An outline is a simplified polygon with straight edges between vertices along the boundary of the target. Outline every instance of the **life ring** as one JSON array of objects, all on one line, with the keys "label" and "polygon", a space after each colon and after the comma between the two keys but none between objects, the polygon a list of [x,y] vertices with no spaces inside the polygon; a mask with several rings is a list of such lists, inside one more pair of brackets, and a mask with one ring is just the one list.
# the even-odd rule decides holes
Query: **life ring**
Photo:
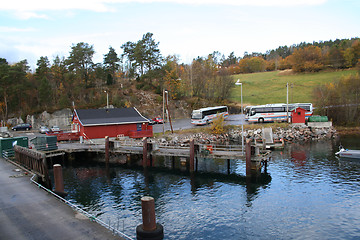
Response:
[{"label": "life ring", "polygon": [[213,152],[213,147],[211,145],[207,145],[206,149],[208,150],[211,155]]}]

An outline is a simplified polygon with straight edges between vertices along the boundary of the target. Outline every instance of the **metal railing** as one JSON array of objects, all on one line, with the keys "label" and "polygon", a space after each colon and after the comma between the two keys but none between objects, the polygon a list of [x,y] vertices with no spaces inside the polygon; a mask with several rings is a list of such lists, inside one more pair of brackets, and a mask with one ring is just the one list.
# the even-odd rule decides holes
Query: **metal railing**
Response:
[{"label": "metal railing", "polygon": [[65,199],[38,183],[33,179],[36,175],[34,174],[30,180],[33,183],[44,190],[56,197],[68,205],[72,208],[89,218],[90,221],[94,221],[113,232],[113,233],[130,240],[132,240],[134,239],[125,234],[109,224],[108,224],[103,221],[99,219],[95,216],[89,213]]}]

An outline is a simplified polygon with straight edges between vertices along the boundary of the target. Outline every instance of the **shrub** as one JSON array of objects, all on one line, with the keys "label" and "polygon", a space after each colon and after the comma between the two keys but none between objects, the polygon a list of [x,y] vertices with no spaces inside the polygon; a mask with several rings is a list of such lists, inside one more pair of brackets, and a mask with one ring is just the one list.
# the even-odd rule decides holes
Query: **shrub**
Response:
[{"label": "shrub", "polygon": [[212,133],[215,134],[221,134],[225,133],[224,124],[224,119],[223,115],[219,115],[221,116],[217,116],[211,124],[210,128]]}]

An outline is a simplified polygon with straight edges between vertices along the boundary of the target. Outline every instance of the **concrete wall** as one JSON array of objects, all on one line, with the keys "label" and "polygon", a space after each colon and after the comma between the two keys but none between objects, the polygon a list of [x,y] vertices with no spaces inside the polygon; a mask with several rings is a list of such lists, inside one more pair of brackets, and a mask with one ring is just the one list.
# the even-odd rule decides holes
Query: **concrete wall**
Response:
[{"label": "concrete wall", "polygon": [[328,122],[309,122],[307,123],[308,127],[321,128],[327,128],[332,127],[332,122],[330,121]]}]

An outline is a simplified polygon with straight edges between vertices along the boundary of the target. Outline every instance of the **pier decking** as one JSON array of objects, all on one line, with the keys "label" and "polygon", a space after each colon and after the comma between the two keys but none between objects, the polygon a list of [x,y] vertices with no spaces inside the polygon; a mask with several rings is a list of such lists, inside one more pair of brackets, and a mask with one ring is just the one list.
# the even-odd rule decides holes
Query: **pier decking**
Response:
[{"label": "pier decking", "polygon": [[[201,145],[199,151],[199,157],[219,158],[226,159],[240,159],[245,157],[244,151],[242,150],[241,146],[236,145],[228,146],[222,146],[212,145]],[[151,152],[152,156],[168,156],[189,157],[190,153],[190,149],[189,146],[179,147],[181,146],[163,146],[153,145],[153,148]],[[68,143],[61,143],[58,148],[68,153],[79,152],[94,152],[105,153],[105,146],[98,144],[90,144]],[[133,154],[143,154],[143,146],[135,146],[131,144],[127,143],[115,142],[115,146],[111,150],[112,153]]]},{"label": "pier decking", "polygon": [[96,239],[100,240],[107,239],[123,239],[104,227],[91,220],[83,215],[76,212],[71,208],[30,182],[30,175],[1,158],[0,159],[0,189],[1,193],[0,198],[0,225],[1,239],[48,239],[52,240],[69,239]]}]

